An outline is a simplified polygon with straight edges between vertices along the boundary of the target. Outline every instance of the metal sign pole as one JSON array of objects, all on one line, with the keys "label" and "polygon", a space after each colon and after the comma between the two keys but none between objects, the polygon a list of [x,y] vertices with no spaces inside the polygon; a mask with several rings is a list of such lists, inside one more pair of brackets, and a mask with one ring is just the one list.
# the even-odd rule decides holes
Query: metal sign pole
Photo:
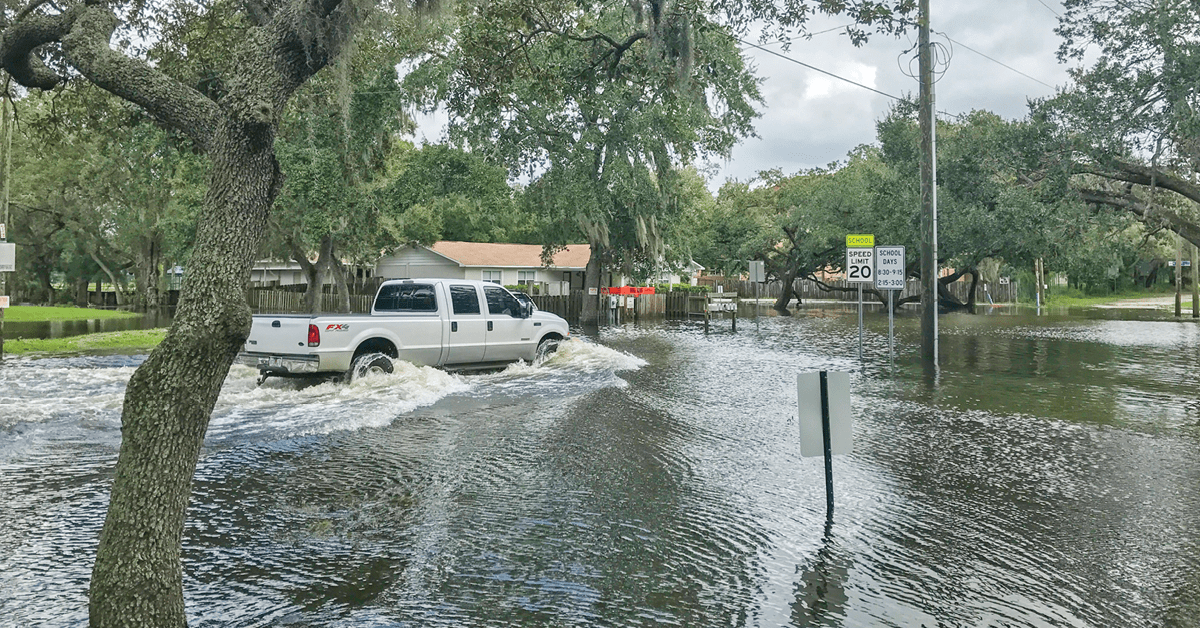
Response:
[{"label": "metal sign pole", "polygon": [[894,364],[894,302],[895,290],[888,290],[888,297],[889,319],[889,362]]},{"label": "metal sign pole", "polygon": [[823,445],[827,500],[827,520],[832,520],[834,511],[834,502],[832,476],[832,455],[830,417],[830,410],[827,371],[820,371],[819,375],[822,421]]},{"label": "metal sign pole", "polygon": [[858,357],[861,369],[866,367],[862,364],[863,360],[862,354],[863,352],[863,288],[861,282],[858,285],[858,330],[859,332]]}]

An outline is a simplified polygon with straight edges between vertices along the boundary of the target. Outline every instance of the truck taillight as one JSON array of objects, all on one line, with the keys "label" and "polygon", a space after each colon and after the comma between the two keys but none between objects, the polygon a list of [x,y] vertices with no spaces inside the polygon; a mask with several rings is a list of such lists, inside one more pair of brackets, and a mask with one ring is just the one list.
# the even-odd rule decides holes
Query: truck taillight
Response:
[{"label": "truck taillight", "polygon": [[320,344],[320,333],[318,327],[314,324],[310,324],[308,330],[308,347],[318,347]]}]

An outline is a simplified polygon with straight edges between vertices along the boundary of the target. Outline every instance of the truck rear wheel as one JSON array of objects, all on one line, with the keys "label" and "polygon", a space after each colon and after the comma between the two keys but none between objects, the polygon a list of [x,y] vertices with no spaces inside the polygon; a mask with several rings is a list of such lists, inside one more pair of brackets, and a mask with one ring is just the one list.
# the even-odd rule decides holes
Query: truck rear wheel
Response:
[{"label": "truck rear wheel", "polygon": [[369,353],[355,358],[347,375],[346,380],[351,381],[369,374],[375,375],[390,374],[394,372],[394,366],[391,358],[386,355],[379,353]]}]

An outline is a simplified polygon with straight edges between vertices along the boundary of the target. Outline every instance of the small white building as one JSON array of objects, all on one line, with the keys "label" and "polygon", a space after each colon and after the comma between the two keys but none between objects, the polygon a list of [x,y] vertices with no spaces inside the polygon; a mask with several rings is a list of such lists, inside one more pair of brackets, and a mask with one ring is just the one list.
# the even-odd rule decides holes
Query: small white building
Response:
[{"label": "small white building", "polygon": [[573,289],[582,289],[584,282],[584,272],[590,256],[590,247],[586,245],[572,245],[556,253],[548,265],[541,259],[542,249],[541,245],[439,241],[428,247],[422,245],[401,247],[391,255],[381,258],[376,264],[375,275],[384,279],[399,278],[434,278],[473,279],[493,282],[502,285],[526,285],[545,294],[566,294]]},{"label": "small white building", "polygon": [[281,261],[277,260],[258,260],[253,266],[251,272],[251,284],[257,286],[279,286],[302,285],[307,284],[307,278],[300,264],[292,260]]},{"label": "small white building", "polygon": [[[308,283],[307,276],[302,266],[294,260],[272,260],[268,259],[256,261],[251,270],[251,285],[258,288],[271,287],[304,286]],[[347,273],[346,282],[361,282],[371,278],[374,270],[370,267],[364,267],[342,260],[343,266]],[[333,278],[327,275],[324,279],[325,286],[333,284]],[[317,260],[313,258],[309,261],[315,264]]]}]

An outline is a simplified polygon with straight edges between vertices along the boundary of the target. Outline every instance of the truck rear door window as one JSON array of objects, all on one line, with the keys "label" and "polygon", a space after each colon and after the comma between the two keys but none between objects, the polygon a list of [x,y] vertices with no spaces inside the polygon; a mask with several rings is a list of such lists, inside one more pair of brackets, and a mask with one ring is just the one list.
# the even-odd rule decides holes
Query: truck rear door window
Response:
[{"label": "truck rear door window", "polygon": [[465,314],[481,314],[476,288],[474,286],[460,285],[450,285],[451,300],[454,314],[462,315]]},{"label": "truck rear door window", "polygon": [[437,304],[433,286],[425,284],[393,284],[384,286],[377,297],[375,307],[375,311],[400,312],[437,312]]},{"label": "truck rear door window", "polygon": [[484,289],[490,315],[505,315],[513,317],[518,317],[522,309],[520,304],[514,296],[504,289],[497,287],[485,286]]}]

